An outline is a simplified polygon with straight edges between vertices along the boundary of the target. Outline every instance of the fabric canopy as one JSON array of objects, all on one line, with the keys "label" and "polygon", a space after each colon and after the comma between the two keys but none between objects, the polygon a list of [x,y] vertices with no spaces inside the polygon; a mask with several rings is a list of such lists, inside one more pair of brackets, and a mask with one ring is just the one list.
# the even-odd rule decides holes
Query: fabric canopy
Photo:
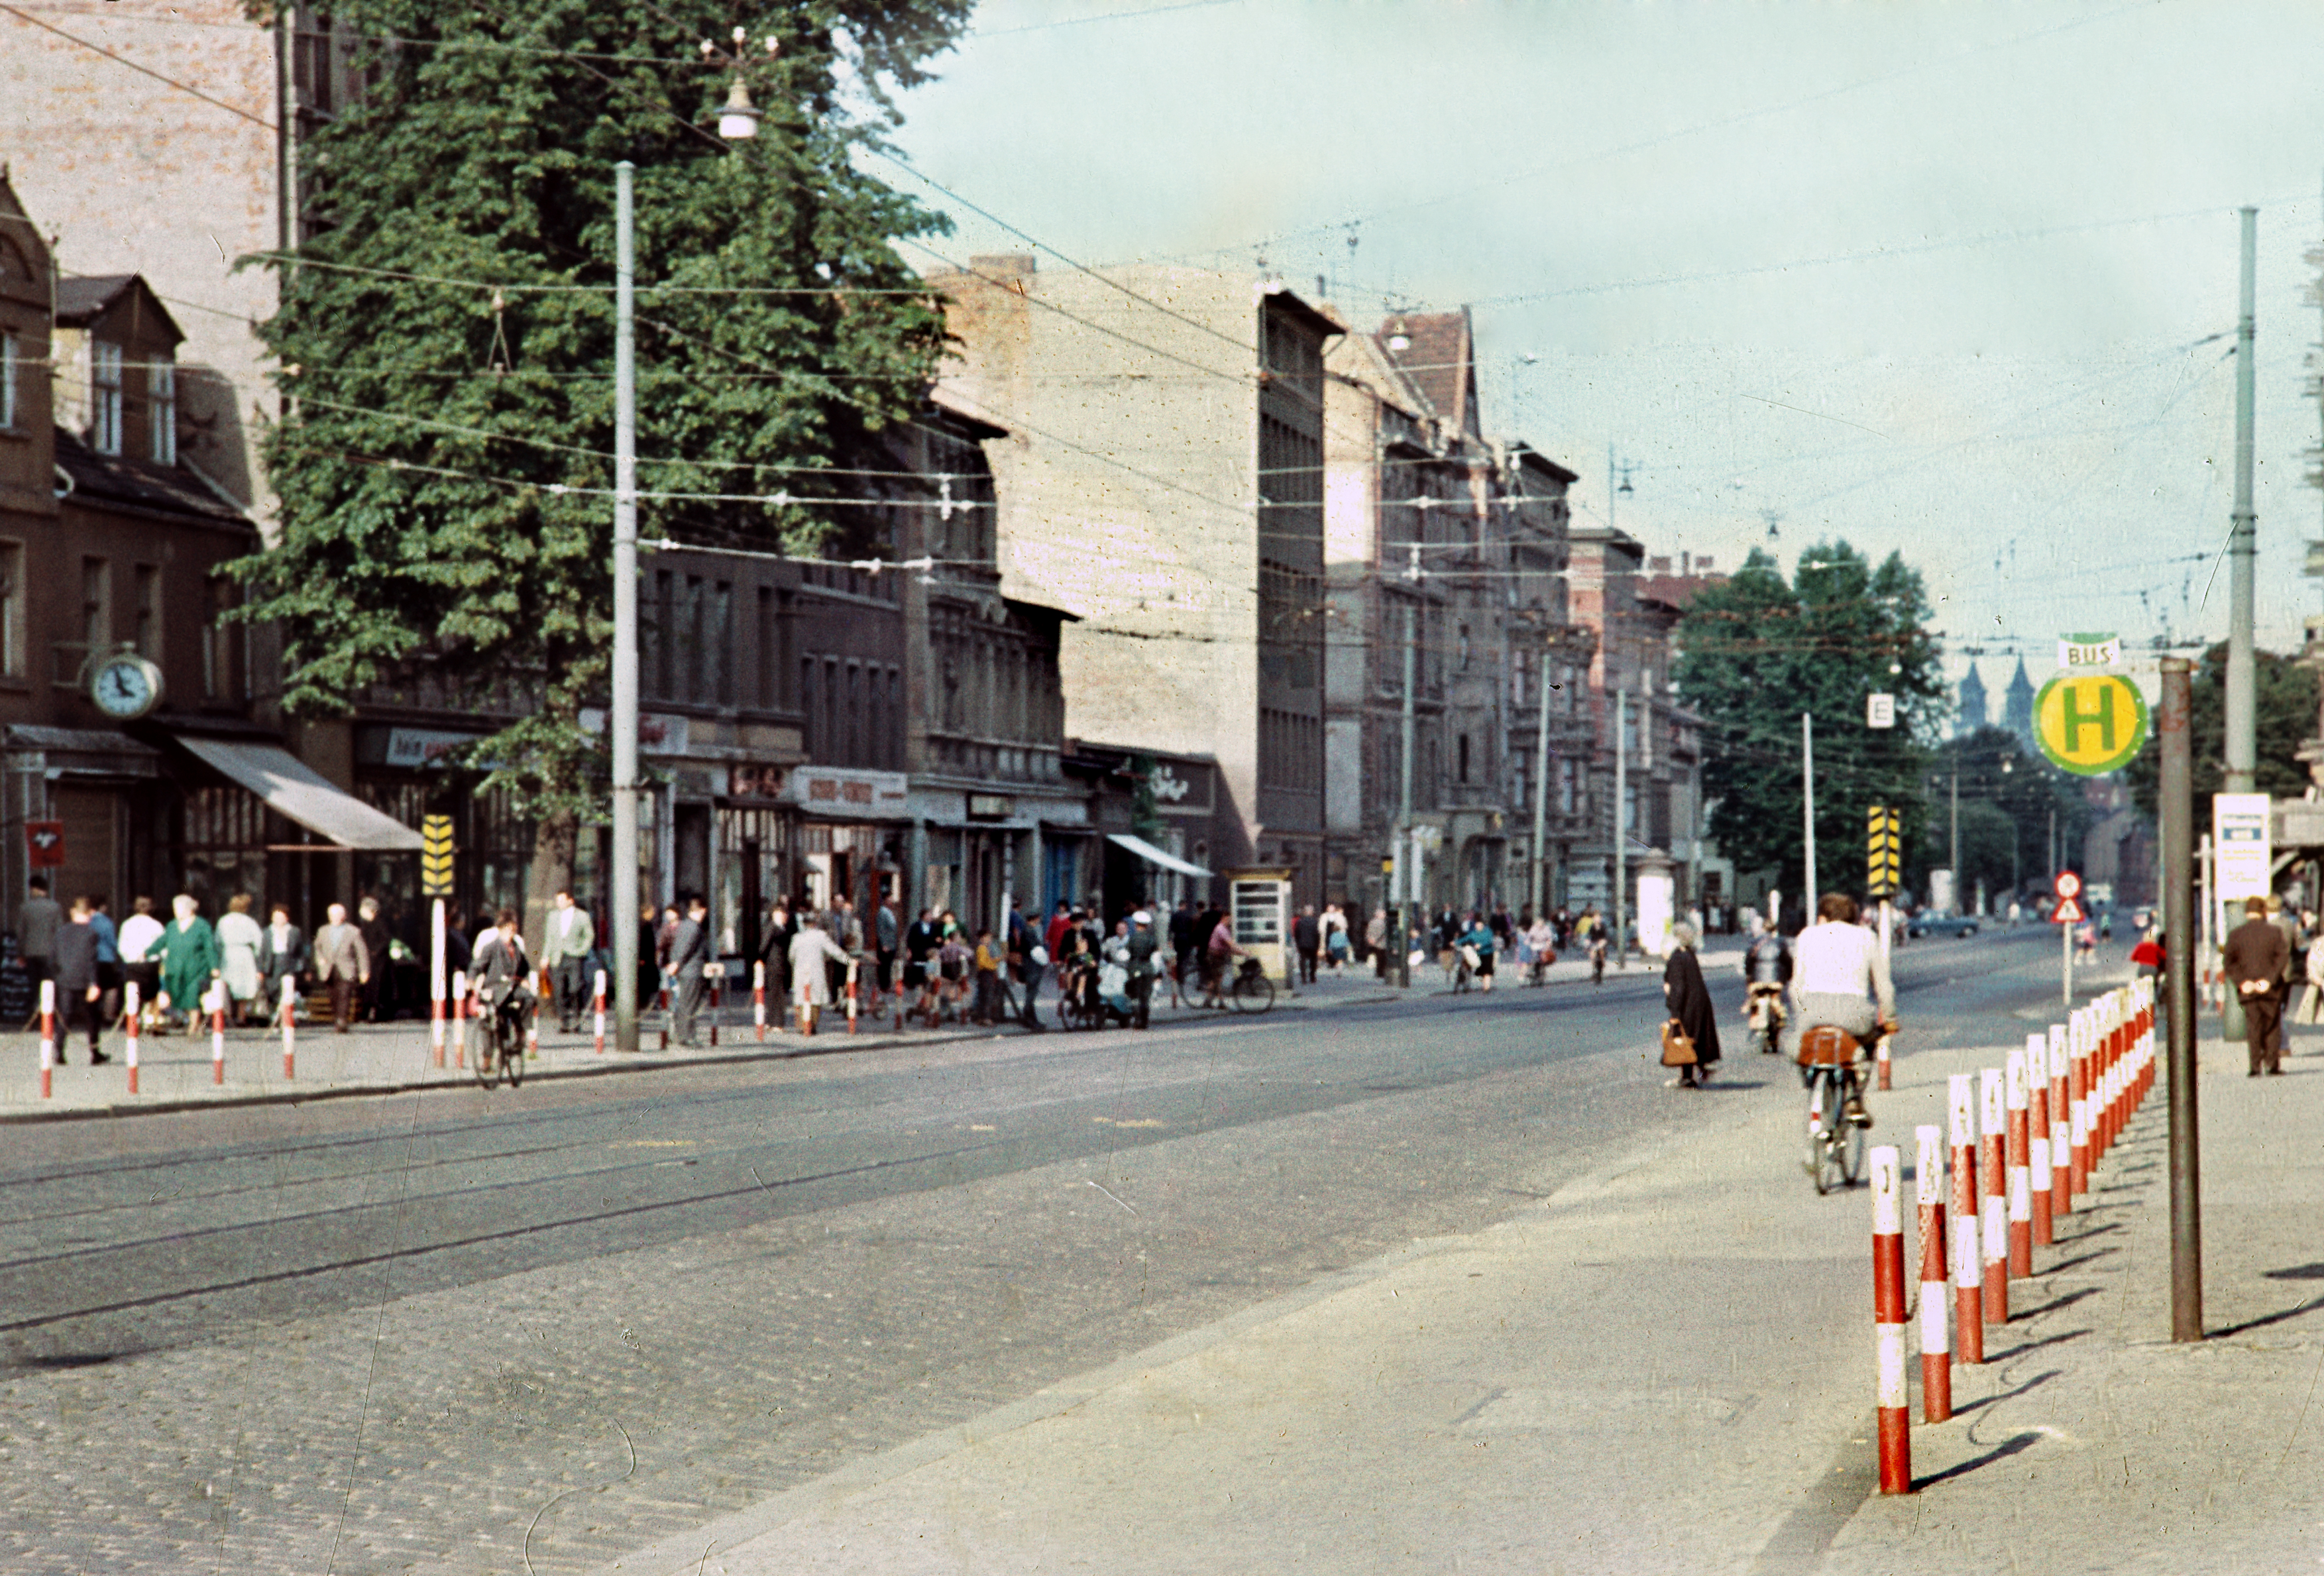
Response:
[{"label": "fabric canopy", "polygon": [[176,742],[209,766],[254,793],[282,816],[344,849],[370,852],[419,852],[422,846],[420,834],[341,790],[277,744],[179,735]]},{"label": "fabric canopy", "polygon": [[1133,835],[1122,834],[1108,834],[1109,841],[1128,850],[1150,863],[1188,876],[1202,878],[1211,877],[1214,872],[1190,862]]}]

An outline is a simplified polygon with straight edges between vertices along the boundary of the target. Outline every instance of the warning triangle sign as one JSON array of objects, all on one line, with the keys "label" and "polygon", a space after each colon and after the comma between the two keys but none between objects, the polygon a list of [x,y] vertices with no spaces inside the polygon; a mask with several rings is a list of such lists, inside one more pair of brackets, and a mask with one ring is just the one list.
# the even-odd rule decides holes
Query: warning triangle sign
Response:
[{"label": "warning triangle sign", "polygon": [[2079,923],[2087,917],[2085,911],[2074,899],[2068,898],[2061,900],[2051,917],[2052,923],[2066,924]]}]

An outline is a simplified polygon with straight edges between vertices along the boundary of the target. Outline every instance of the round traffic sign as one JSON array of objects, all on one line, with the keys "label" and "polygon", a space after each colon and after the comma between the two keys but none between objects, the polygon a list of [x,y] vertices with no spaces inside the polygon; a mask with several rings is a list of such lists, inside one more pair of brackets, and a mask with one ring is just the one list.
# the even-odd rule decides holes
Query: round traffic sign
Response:
[{"label": "round traffic sign", "polygon": [[2053,883],[2054,893],[2062,901],[2070,899],[2079,895],[2082,886],[2081,880],[2076,872],[2070,870],[2058,872]]},{"label": "round traffic sign", "polygon": [[2104,775],[2126,765],[2144,745],[2149,726],[2146,701],[2131,680],[2118,674],[2065,672],[2051,678],[2036,696],[2034,718],[2036,742],[2047,758],[2068,772],[2088,776]]}]

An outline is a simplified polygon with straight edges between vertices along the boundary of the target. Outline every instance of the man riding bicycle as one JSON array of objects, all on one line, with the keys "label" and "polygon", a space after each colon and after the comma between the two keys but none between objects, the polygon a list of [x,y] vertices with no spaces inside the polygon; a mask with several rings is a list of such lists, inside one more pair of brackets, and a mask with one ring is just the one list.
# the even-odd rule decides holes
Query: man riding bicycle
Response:
[{"label": "man riding bicycle", "polygon": [[1765,1029],[1761,1048],[1765,1054],[1780,1054],[1782,1036],[1786,1018],[1784,1003],[1784,990],[1794,975],[1794,960],[1790,945],[1776,929],[1755,913],[1750,921],[1752,938],[1744,955],[1742,966],[1748,982],[1746,1017],[1755,1031]]},{"label": "man riding bicycle", "polygon": [[537,997],[529,985],[532,967],[517,930],[518,917],[513,908],[500,909],[494,930],[487,934],[476,953],[478,997],[497,1018],[510,1021],[511,1043],[521,1046],[537,1005]]},{"label": "man riding bicycle", "polygon": [[[1859,1053],[1873,1034],[1893,1034],[1896,1027],[1894,988],[1886,958],[1881,952],[1877,936],[1857,922],[1858,907],[1851,897],[1836,892],[1824,895],[1818,903],[1817,921],[1801,933],[1794,947],[1794,965],[1792,984],[1803,1045],[1810,1030],[1825,1026],[1840,1029],[1852,1038]],[[1860,1083],[1851,1064],[1844,1069],[1848,1091],[1845,1110],[1849,1121],[1868,1128],[1872,1121],[1862,1102]],[[1803,1067],[1803,1081],[1812,1070]]]}]

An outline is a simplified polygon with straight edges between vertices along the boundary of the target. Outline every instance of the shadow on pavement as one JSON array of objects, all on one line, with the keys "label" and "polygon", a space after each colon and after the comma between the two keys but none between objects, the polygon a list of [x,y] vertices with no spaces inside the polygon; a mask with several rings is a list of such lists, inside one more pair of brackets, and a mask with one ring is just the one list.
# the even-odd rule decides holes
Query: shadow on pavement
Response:
[{"label": "shadow on pavement", "polygon": [[1969,1460],[1915,1481],[1915,1491],[1924,1490],[1947,1480],[1964,1476],[2021,1452],[2041,1439],[2042,1434],[2033,1432],[2022,1432],[1981,1455]]},{"label": "shadow on pavement", "polygon": [[2312,1297],[2292,1308],[2209,1332],[2208,1338],[2218,1339],[2282,1323],[2298,1316],[2324,1303],[2324,1298]]},{"label": "shadow on pavement", "polygon": [[[2012,1389],[1954,1406],[1954,1414],[1960,1415],[2022,1396],[2061,1376],[2062,1370],[2046,1370]],[[2006,1353],[1988,1357],[1988,1362],[1997,1361]],[[1964,1463],[1963,1467],[1953,1470],[1958,1471],[1976,1463]]]}]

